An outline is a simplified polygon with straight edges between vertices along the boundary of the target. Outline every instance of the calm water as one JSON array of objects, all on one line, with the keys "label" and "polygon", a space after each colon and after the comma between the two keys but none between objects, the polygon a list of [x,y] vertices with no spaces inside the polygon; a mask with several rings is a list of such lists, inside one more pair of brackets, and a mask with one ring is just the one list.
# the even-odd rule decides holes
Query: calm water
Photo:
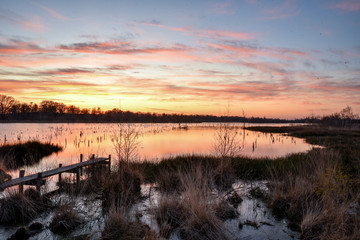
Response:
[{"label": "calm water", "polygon": [[[116,153],[113,141],[114,135],[119,129],[119,124],[94,124],[76,123],[72,124],[36,123],[12,123],[10,124],[0,124],[0,144],[7,143],[24,142],[28,140],[37,140],[61,145],[64,149],[63,151],[45,158],[34,166],[25,168],[27,173],[53,168],[57,167],[59,163],[66,165],[79,162],[81,152],[86,158],[92,154],[98,156],[105,157],[111,154],[115,159]],[[215,135],[219,125],[215,123],[204,123],[200,124],[187,124],[188,129],[179,129],[178,124],[131,124],[139,133],[138,160],[142,160],[157,161],[163,157],[167,157],[182,154],[211,154],[213,150],[213,146],[215,142]],[[312,145],[305,143],[304,140],[280,134],[269,134],[251,131],[243,131],[242,124],[230,124],[237,127],[237,140],[238,144],[241,149],[239,153],[246,156],[257,157],[265,156],[272,157],[284,156],[289,153],[302,152],[311,149]]]}]

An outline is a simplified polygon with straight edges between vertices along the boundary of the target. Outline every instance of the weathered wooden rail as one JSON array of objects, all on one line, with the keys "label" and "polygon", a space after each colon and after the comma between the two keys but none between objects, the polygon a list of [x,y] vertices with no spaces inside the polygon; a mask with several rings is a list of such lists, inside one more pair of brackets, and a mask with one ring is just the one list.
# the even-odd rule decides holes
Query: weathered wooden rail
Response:
[{"label": "weathered wooden rail", "polygon": [[96,164],[107,164],[110,172],[111,164],[111,155],[107,158],[94,158],[94,154],[91,159],[83,162],[83,156],[81,153],[80,158],[80,162],[78,163],[66,166],[62,166],[62,164],[59,164],[59,167],[54,169],[49,170],[30,175],[25,176],[25,170],[19,170],[19,178],[9,180],[0,184],[0,192],[7,188],[18,185],[19,187],[19,192],[23,192],[23,185],[35,185],[37,190],[40,191],[41,186],[45,184],[44,178],[50,177],[51,176],[58,175],[59,187],[61,184],[61,173],[72,173],[76,174],[76,180],[78,184],[80,181],[80,176],[82,173],[82,168],[88,166]]}]

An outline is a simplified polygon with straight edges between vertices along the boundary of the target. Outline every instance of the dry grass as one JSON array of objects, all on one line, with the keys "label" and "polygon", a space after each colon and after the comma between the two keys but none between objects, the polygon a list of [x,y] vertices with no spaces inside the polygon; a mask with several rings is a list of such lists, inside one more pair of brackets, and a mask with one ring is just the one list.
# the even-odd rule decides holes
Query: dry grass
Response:
[{"label": "dry grass", "polygon": [[228,239],[224,232],[223,224],[220,218],[223,217],[216,214],[223,205],[219,204],[212,194],[213,179],[211,177],[212,170],[198,166],[197,166],[186,172],[179,173],[180,185],[179,189],[180,189],[179,195],[165,196],[161,199],[155,213],[155,217],[160,228],[160,232],[163,237],[167,237],[176,230],[178,231],[182,239]]},{"label": "dry grass", "polygon": [[83,220],[79,215],[70,205],[66,204],[67,205],[60,206],[60,207],[54,214],[49,227],[51,231],[57,234],[66,234],[74,230],[83,223]]},{"label": "dry grass", "polygon": [[155,218],[157,222],[160,227],[160,235],[167,238],[175,229],[179,227],[181,223],[185,220],[183,215],[184,211],[183,207],[180,202],[178,197],[176,196],[166,196],[161,198],[158,206],[155,212]]},{"label": "dry grass", "polygon": [[159,172],[159,173],[155,178],[155,180],[157,184],[158,189],[162,192],[168,193],[181,191],[180,190],[180,183],[179,185],[180,179],[179,172],[176,172],[163,170]]},{"label": "dry grass", "polygon": [[359,216],[360,210],[359,202],[356,195],[354,197],[354,189],[351,188],[353,179],[348,176],[342,167],[341,162],[341,155],[336,151],[324,149],[318,149],[309,153],[308,158],[299,167],[297,172],[290,173],[285,177],[279,178],[276,174],[276,170],[273,170],[274,181],[270,185],[270,204],[275,214],[279,217],[286,217],[301,226],[302,238],[307,239],[358,239],[360,226]]},{"label": "dry grass", "polygon": [[118,171],[112,172],[110,174],[103,183],[102,192],[103,206],[105,210],[112,208],[116,209],[120,209],[133,203],[139,196],[140,198],[142,177],[139,171],[135,170],[131,168],[124,164]]},{"label": "dry grass", "polygon": [[28,188],[24,193],[12,192],[8,192],[10,195],[0,201],[0,224],[15,224],[24,223],[28,222],[40,213],[44,211],[52,206],[49,200],[42,196],[32,188]]},{"label": "dry grass", "polygon": [[110,212],[108,217],[105,223],[104,229],[102,233],[102,239],[105,240],[154,240],[158,239],[157,235],[152,231],[150,229],[147,225],[145,225],[138,221],[134,222],[130,222],[122,211],[117,211],[119,210],[112,209]]}]

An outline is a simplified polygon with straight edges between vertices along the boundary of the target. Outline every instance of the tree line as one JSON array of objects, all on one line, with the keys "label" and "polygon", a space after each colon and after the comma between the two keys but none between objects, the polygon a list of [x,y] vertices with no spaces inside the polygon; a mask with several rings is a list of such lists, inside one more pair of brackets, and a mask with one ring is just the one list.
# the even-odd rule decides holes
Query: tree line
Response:
[{"label": "tree line", "polygon": [[358,122],[358,116],[353,113],[350,107],[343,109],[342,112],[324,117],[317,117],[313,116],[292,120],[281,119],[277,118],[254,117],[236,116],[194,115],[155,113],[149,113],[125,111],[117,108],[110,110],[104,111],[99,107],[95,107],[91,109],[85,108],[80,108],[74,105],[66,105],[63,103],[47,100],[42,101],[40,104],[32,103],[21,103],[11,96],[0,95],[0,121],[3,122],[96,122],[107,122],[111,123],[122,122],[153,123],[189,123],[212,122],[237,122],[260,123],[291,123],[295,122],[299,123],[320,123],[347,126],[354,122],[354,118]]}]

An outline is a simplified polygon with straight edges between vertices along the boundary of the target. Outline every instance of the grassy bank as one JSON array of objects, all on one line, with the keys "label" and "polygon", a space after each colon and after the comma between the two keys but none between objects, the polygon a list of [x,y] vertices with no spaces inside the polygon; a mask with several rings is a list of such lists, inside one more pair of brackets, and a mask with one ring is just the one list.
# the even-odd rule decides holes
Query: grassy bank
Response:
[{"label": "grassy bank", "polygon": [[273,133],[286,133],[292,136],[305,138],[307,142],[324,146],[324,149],[313,150],[304,155],[293,170],[285,174],[283,168],[271,167],[272,176],[270,180],[270,187],[267,196],[267,202],[277,217],[286,217],[294,222],[293,226],[301,231],[303,239],[360,239],[360,233],[360,139],[360,129],[335,128],[316,126],[291,126],[289,127],[249,127],[248,130],[252,130]]},{"label": "grassy bank", "polygon": [[38,141],[29,141],[24,143],[10,144],[0,146],[0,165],[5,167],[7,169],[16,169],[25,165],[31,165],[36,163],[40,161],[44,157],[45,157],[62,150],[62,147],[49,143],[42,143]]}]

